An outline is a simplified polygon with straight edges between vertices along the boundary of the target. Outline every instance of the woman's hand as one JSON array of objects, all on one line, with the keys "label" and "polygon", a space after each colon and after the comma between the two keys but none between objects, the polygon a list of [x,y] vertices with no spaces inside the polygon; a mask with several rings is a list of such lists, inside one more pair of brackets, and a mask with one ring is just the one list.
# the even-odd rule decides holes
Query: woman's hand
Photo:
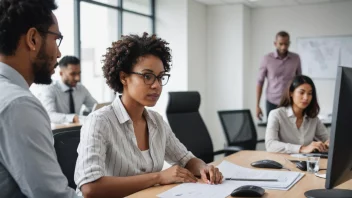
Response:
[{"label": "woman's hand", "polygon": [[222,183],[223,177],[222,173],[220,172],[218,168],[217,168],[212,165],[205,165],[207,166],[203,166],[200,170],[201,178],[205,183],[212,184],[218,184]]},{"label": "woman's hand", "polygon": [[159,181],[158,183],[162,185],[177,183],[189,182],[190,183],[195,183],[197,182],[197,178],[188,170],[177,165],[175,165],[159,173]]},{"label": "woman's hand", "polygon": [[313,141],[312,143],[306,146],[303,146],[301,147],[299,152],[302,153],[311,153],[316,149],[320,152],[326,152],[328,151],[328,147],[325,143],[321,142],[315,142]]}]

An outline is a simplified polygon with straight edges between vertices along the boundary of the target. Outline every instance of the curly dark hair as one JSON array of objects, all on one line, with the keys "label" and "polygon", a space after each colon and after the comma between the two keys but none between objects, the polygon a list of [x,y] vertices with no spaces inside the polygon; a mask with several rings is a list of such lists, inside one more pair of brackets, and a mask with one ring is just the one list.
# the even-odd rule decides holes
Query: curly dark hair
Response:
[{"label": "curly dark hair", "polygon": [[[56,6],[55,0],[0,0],[0,53],[4,55],[9,56],[14,55],[18,45],[21,36],[26,33],[31,28],[36,28],[42,31],[47,31],[54,22],[52,16],[52,11],[57,9],[57,4]],[[44,33],[40,32],[43,37],[45,37]]]},{"label": "curly dark hair", "polygon": [[139,58],[148,55],[153,55],[157,57],[162,61],[165,71],[168,72],[170,71],[172,57],[168,45],[169,43],[162,39],[157,37],[155,34],[149,36],[148,33],[144,33],[142,37],[137,35],[132,35],[124,36],[119,40],[112,43],[112,47],[107,48],[107,53],[104,55],[105,59],[103,60],[104,64],[102,68],[104,76],[109,87],[116,92],[123,93],[123,86],[120,80],[120,72],[122,71],[128,74],[131,72],[133,67],[137,62]]},{"label": "curly dark hair", "polygon": [[305,108],[304,112],[307,116],[311,118],[315,118],[319,114],[320,108],[317,97],[316,89],[312,79],[307,76],[303,75],[297,75],[292,80],[287,88],[285,93],[283,93],[279,107],[285,107],[292,106],[293,104],[293,100],[291,96],[290,96],[293,91],[298,87],[303,84],[307,83],[307,84],[311,85],[312,89],[312,99],[310,103],[306,109]]}]

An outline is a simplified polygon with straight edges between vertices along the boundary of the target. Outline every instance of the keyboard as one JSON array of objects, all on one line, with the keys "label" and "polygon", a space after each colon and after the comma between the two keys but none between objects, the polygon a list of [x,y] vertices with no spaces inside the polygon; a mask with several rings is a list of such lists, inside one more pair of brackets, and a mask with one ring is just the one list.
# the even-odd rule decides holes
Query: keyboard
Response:
[{"label": "keyboard", "polygon": [[314,153],[304,154],[305,156],[310,157],[317,157],[324,158],[328,158],[328,152],[323,152],[321,153]]}]

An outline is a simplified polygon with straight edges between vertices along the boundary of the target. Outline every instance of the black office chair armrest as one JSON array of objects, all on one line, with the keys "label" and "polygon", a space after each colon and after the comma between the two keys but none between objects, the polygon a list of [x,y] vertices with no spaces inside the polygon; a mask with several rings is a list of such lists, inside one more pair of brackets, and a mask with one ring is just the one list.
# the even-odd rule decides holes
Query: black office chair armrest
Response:
[{"label": "black office chair armrest", "polygon": [[228,147],[227,147],[222,150],[216,151],[214,152],[214,156],[217,155],[227,153],[234,153],[245,149],[239,146],[230,146]]},{"label": "black office chair armrest", "polygon": [[216,151],[213,153],[214,157],[215,155],[224,154],[225,152],[225,150],[220,150]]},{"label": "black office chair armrest", "polygon": [[257,140],[257,143],[265,143],[265,140],[263,139],[259,139],[261,140]]},{"label": "black office chair armrest", "polygon": [[244,148],[240,146],[231,146],[227,147],[223,150],[228,151],[232,151],[233,153],[233,151],[237,152],[243,150],[244,150]]}]

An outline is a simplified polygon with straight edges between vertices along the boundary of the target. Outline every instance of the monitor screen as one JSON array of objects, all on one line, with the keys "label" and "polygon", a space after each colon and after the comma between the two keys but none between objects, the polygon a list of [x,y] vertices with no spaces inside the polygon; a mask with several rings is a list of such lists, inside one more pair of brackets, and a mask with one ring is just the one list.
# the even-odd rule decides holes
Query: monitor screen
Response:
[{"label": "monitor screen", "polygon": [[351,179],[352,172],[352,102],[352,68],[344,67],[339,67],[336,80],[334,101],[333,108],[330,142],[328,158],[328,164],[326,181],[325,186],[326,189],[331,189],[344,182]]}]

